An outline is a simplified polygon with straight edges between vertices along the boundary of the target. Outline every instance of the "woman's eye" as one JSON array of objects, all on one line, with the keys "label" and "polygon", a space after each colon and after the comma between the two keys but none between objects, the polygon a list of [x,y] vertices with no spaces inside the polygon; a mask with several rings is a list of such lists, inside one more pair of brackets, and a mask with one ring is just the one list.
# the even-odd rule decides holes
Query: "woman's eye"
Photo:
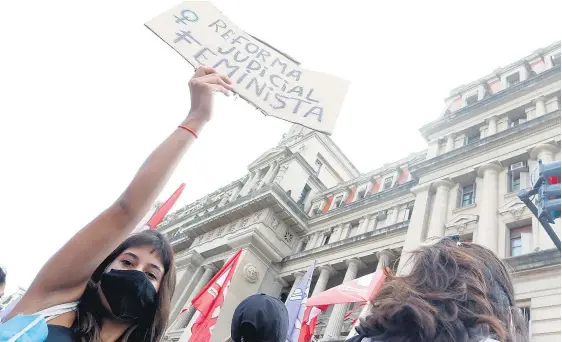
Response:
[{"label": "woman's eye", "polygon": [[153,274],[149,272],[146,273],[149,278],[149,279],[156,280],[156,276]]},{"label": "woman's eye", "polygon": [[130,261],[126,260],[123,260],[121,261],[122,265],[127,266],[132,266],[132,263]]}]

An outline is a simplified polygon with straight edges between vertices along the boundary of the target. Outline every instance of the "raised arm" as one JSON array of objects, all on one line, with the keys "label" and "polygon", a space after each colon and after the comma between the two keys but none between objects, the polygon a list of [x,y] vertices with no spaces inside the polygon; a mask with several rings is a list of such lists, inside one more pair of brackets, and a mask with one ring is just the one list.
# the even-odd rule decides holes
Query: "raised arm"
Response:
[{"label": "raised arm", "polygon": [[[149,208],[169,178],[182,156],[195,139],[195,135],[186,129],[177,128],[167,139],[156,148],[143,164],[129,185],[118,199],[113,204],[77,233],[43,266],[25,295],[15,308],[14,313],[20,312],[31,313],[53,305],[77,300],[82,294],[91,275],[102,261],[129,235]],[[228,78],[217,74],[213,68],[199,67],[189,83],[191,95],[191,111],[181,125],[193,130],[196,135],[211,118],[213,93],[219,91],[228,94],[231,87]]]}]

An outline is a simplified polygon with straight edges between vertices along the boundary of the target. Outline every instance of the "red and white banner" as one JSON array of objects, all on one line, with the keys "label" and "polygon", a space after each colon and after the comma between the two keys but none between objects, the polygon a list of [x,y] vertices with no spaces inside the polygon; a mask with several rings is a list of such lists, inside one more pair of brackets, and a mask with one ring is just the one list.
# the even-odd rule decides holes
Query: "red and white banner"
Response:
[{"label": "red and white banner", "polygon": [[148,229],[154,230],[161,222],[171,209],[183,191],[186,185],[183,182],[174,193],[162,204],[153,206],[149,212],[137,226],[131,234],[135,234]]},{"label": "red and white banner", "polygon": [[318,307],[344,303],[368,302],[372,301],[373,297],[379,290],[386,278],[385,271],[381,270],[374,273],[349,281],[318,294],[308,299],[306,305],[309,306],[316,306]]},{"label": "red and white banner", "polygon": [[307,342],[312,339],[319,314],[323,311],[330,305],[346,303],[366,303],[371,302],[380,289],[386,277],[385,271],[381,270],[374,273],[349,281],[309,298],[306,303],[307,307],[303,318],[300,337],[298,342]]},{"label": "red and white banner", "polygon": [[191,336],[188,342],[209,342],[214,327],[217,321],[235,270],[242,252],[242,250],[238,250],[225,264],[204,288],[192,300],[191,305],[197,310],[195,322],[191,329]]},{"label": "red and white banner", "polygon": [[303,317],[300,334],[299,337],[298,342],[307,342],[311,340],[314,335],[314,333],[317,322],[318,317],[320,313],[326,309],[327,305],[321,309],[317,307],[313,307],[307,306],[305,311]]}]

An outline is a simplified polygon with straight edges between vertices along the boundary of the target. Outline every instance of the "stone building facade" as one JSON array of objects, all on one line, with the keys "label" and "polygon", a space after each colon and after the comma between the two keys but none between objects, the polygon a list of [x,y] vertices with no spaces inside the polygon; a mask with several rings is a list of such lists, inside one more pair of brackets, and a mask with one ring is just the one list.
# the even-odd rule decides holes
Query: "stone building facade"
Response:
[{"label": "stone building facade", "polygon": [[[531,186],[538,160],[549,161],[560,160],[560,89],[560,43],[555,43],[477,80],[452,91],[440,116],[420,129],[428,144],[427,150],[416,153],[367,173],[360,173],[329,137],[294,124],[277,146],[267,151],[248,166],[248,174],[168,216],[158,229],[168,235],[175,249],[178,279],[167,340],[188,341],[194,310],[187,304],[237,249],[245,248],[211,341],[221,341],[228,335],[233,310],[240,301],[249,295],[259,292],[286,298],[313,260],[318,261],[311,289],[314,294],[388,265],[400,274],[408,271],[409,252],[428,238],[457,234],[464,240],[477,242],[493,250],[512,267],[518,304],[528,317],[533,341],[559,341],[561,337],[560,255],[538,222],[516,196],[517,190]],[[348,305],[335,305],[320,317],[316,332],[317,337],[327,340],[342,340],[349,330],[352,318],[344,318],[354,308]],[[560,222],[553,228],[560,235]]]}]

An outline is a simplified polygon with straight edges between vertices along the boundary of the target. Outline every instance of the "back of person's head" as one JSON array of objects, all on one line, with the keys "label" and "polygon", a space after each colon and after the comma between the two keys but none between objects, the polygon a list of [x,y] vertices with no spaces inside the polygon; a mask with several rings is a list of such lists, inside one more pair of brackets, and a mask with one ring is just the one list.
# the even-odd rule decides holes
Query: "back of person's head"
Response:
[{"label": "back of person's head", "polygon": [[480,341],[486,338],[496,339],[502,341],[528,341],[526,324],[515,302],[514,291],[508,270],[502,261],[491,251],[479,245],[470,243],[459,243],[448,238],[443,238],[434,245],[422,247],[414,252],[413,263],[410,274],[402,277],[388,276],[374,300],[372,311],[361,323],[357,330],[361,335],[385,342],[421,342],[448,341],[467,342]]},{"label": "back of person's head", "polygon": [[[142,341],[159,341],[164,334],[169,317],[171,301],[175,286],[175,268],[173,260],[173,251],[169,241],[160,233],[149,229],[140,233],[132,235],[120,245],[100,264],[91,277],[86,289],[80,300],[77,317],[73,325],[73,330],[78,340],[86,342],[101,341],[100,335],[103,319],[118,316],[132,323],[130,327],[119,340],[123,342]],[[102,295],[106,299],[101,301]]]},{"label": "back of person's head", "polygon": [[288,313],[286,307],[279,299],[263,294],[257,294],[244,299],[235,310],[231,325],[231,340],[235,342],[260,342],[264,341],[271,342],[285,342],[288,331]]}]

